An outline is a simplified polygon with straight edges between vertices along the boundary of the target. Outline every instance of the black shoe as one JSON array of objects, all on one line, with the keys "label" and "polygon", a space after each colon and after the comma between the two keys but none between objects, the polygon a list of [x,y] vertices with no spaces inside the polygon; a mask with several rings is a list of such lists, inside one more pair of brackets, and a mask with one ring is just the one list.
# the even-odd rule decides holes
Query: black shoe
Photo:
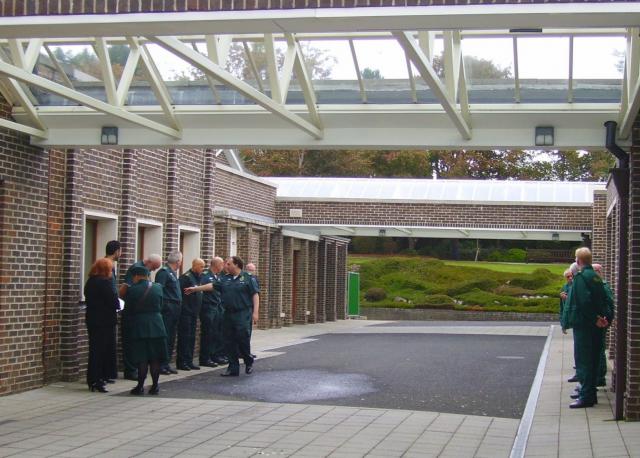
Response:
[{"label": "black shoe", "polygon": [[158,395],[159,393],[159,386],[157,385],[152,385],[152,387],[148,390],[148,394],[153,395]]},{"label": "black shoe", "polygon": [[160,369],[160,374],[165,375],[170,375],[173,373],[169,370],[170,369],[165,367]]},{"label": "black shoe", "polygon": [[101,393],[108,393],[108,391],[102,383],[95,383],[91,385],[90,384],[89,388],[91,392],[97,391]]},{"label": "black shoe", "polygon": [[178,365],[177,368],[179,370],[185,371],[189,371],[192,369],[189,366],[185,365]]},{"label": "black shoe", "polygon": [[200,367],[196,365],[192,364],[194,363],[189,363],[191,364],[188,364],[188,367],[192,370],[200,370]]},{"label": "black shoe", "polygon": [[250,356],[253,358],[251,359],[255,359],[258,357],[254,354],[250,354]]},{"label": "black shoe", "polygon": [[235,377],[239,376],[239,372],[233,372],[228,369],[226,371],[220,374],[220,376],[226,377],[230,377],[231,376]]},{"label": "black shoe", "polygon": [[177,370],[170,366],[167,366],[167,370],[168,370],[170,374],[177,374],[178,372]]},{"label": "black shoe", "polygon": [[245,372],[248,376],[249,375],[253,373],[253,365],[251,364],[245,366]]},{"label": "black shoe", "polygon": [[601,380],[597,382],[597,386],[600,387],[605,387],[606,385],[606,380]]},{"label": "black shoe", "polygon": [[571,383],[576,382],[578,382],[579,381],[577,375],[573,375],[572,377],[567,380],[567,381]]},{"label": "black shoe", "polygon": [[114,384],[115,382],[115,380],[111,379],[104,379],[104,382],[108,384]]},{"label": "black shoe", "polygon": [[211,360],[207,360],[209,361],[201,362],[200,361],[200,366],[209,367],[217,367],[218,365],[217,363]]},{"label": "black shoe", "polygon": [[136,395],[141,396],[139,395],[144,395],[144,390],[143,386],[137,386],[130,390],[130,394],[132,395]]},{"label": "black shoe", "polygon": [[579,393],[575,393],[570,395],[570,398],[576,400],[574,399],[579,399],[580,396]]},{"label": "black shoe", "polygon": [[571,403],[569,407],[573,409],[578,408],[583,408],[592,407],[596,403],[594,402],[590,402],[580,399],[579,399]]},{"label": "black shoe", "polygon": [[228,364],[228,359],[224,357],[215,357],[217,358],[213,358],[213,361],[219,365],[224,365]]}]

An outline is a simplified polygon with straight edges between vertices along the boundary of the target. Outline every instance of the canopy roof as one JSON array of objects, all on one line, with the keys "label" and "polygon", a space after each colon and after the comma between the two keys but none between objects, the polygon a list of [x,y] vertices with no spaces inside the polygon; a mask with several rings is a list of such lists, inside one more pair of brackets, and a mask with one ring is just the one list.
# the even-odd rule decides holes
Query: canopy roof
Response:
[{"label": "canopy roof", "polygon": [[[611,4],[542,4],[253,11],[106,15],[0,17],[0,93],[12,103],[14,121],[0,120],[0,125],[30,134],[34,143],[46,146],[94,146],[102,143],[101,127],[119,127],[117,136],[105,138],[126,147],[179,145],[190,146],[291,148],[535,148],[535,126],[554,127],[554,135],[540,149],[603,148],[605,120],[619,121],[619,140],[624,146],[640,106],[640,39],[637,26],[640,22],[640,3]],[[335,61],[335,77],[322,72],[322,66]]]}]

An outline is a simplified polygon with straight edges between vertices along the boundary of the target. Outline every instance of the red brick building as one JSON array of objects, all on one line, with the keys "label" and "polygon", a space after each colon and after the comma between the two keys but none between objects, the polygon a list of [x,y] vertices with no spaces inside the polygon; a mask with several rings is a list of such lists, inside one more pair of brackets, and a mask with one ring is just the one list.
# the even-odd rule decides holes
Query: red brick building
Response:
[{"label": "red brick building", "polygon": [[[528,118],[519,116],[520,94],[516,94],[516,103],[485,111],[484,123],[471,123],[480,112],[470,111],[464,81],[457,29],[512,29],[512,33],[537,33],[538,28],[573,27],[579,36],[583,27],[624,27],[631,49],[638,45],[638,2],[593,2],[380,0],[0,0],[2,115],[0,151],[0,394],[29,389],[57,379],[78,379],[87,356],[80,296],[84,267],[107,239],[120,238],[125,248],[120,270],[144,253],[182,249],[186,256],[238,253],[257,264],[263,287],[262,328],[344,318],[346,240],[336,237],[313,237],[279,230],[279,215],[273,186],[240,172],[210,147],[237,145],[273,147],[281,137],[300,147],[421,146],[532,147],[531,128],[536,125],[556,125],[555,148],[603,147],[604,134],[593,128],[614,117],[619,120],[623,148],[630,149],[629,167],[613,174],[630,176],[628,191],[620,177],[611,181],[606,203],[602,195],[596,197],[592,213],[608,216],[592,219],[596,256],[606,258],[608,274],[617,288],[618,316],[627,319],[621,348],[613,347],[618,373],[624,371],[624,413],[627,419],[640,419],[640,284],[639,280],[640,168],[640,123],[633,124],[638,112],[637,61],[629,59],[628,84],[616,106],[576,109],[574,105]],[[91,15],[93,23],[83,23],[82,36],[120,34],[132,28],[129,13],[151,13],[149,23],[134,33],[152,34],[152,27],[174,27],[175,34],[188,34],[197,26],[205,33],[234,33],[239,24],[256,24],[262,33],[297,32],[328,21],[324,8],[347,8],[331,30],[345,31],[366,8],[389,6],[387,15],[377,10],[363,21],[370,32],[388,31],[396,38],[442,108],[437,114],[419,105],[420,89],[412,88],[413,106],[362,111],[362,124],[349,125],[348,110],[326,109],[323,130],[311,81],[295,57],[285,63],[295,70],[301,109],[288,109],[277,85],[271,85],[270,101],[238,82],[233,87],[267,110],[270,117],[248,110],[215,114],[224,121],[208,130],[210,118],[194,109],[175,108],[161,87],[153,86],[162,109],[156,112],[124,108],[115,84],[105,72],[106,103],[98,97],[88,101],[89,110],[68,106],[64,118],[45,107],[35,107],[27,89],[42,82],[31,74],[34,48],[6,40],[45,36],[64,37],[67,15]],[[443,85],[429,64],[429,44],[420,49],[406,30],[444,30],[446,68],[457,76]],[[131,149],[93,150],[95,127],[125,119],[119,144]],[[197,62],[212,79],[226,76],[209,62],[200,63],[187,46],[157,35],[153,40]],[[82,105],[86,99],[60,84],[52,89]],[[178,120],[202,124],[200,132],[182,134]],[[199,23],[197,14],[177,23],[175,14],[191,12],[207,13],[208,24]],[[52,17],[45,25],[17,20],[36,15]],[[137,138],[129,125],[144,125],[150,130]],[[313,11],[300,19],[280,10]],[[253,119],[266,119],[265,130],[253,129]],[[110,114],[106,121],[91,115],[91,109]],[[402,141],[390,134],[393,128],[405,129]],[[298,52],[293,38],[287,36],[292,56]],[[294,126],[294,131],[279,130],[282,120]],[[341,135],[344,127],[354,127],[354,135]],[[96,50],[106,49],[105,41],[95,40]],[[234,12],[228,16],[210,16],[218,11]],[[246,137],[242,142],[232,140],[237,132]],[[484,4],[486,13],[469,4]],[[496,127],[505,135],[496,140]],[[157,121],[164,115],[169,125]],[[301,286],[292,288],[293,277]],[[451,130],[461,137],[452,140]],[[201,150],[192,145],[210,145]],[[404,117],[391,116],[401,110]]]}]

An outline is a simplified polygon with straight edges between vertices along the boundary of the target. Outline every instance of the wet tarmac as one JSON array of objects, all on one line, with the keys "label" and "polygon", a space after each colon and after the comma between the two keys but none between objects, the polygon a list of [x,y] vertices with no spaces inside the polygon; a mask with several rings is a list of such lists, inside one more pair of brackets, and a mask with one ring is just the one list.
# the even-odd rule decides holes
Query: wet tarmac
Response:
[{"label": "wet tarmac", "polygon": [[161,383],[161,395],[174,398],[243,400],[419,410],[513,418],[521,418],[545,341],[544,337],[487,335],[414,334],[372,334],[331,334],[316,336],[313,341],[276,349],[283,354],[256,359],[254,374],[248,376],[243,373],[238,377],[219,377],[219,370]]}]

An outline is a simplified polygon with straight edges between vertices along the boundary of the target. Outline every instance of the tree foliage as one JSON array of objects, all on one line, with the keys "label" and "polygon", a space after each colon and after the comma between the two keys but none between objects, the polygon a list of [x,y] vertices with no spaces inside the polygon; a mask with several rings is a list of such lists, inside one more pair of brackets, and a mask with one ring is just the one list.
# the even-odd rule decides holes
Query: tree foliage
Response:
[{"label": "tree foliage", "polygon": [[613,158],[608,152],[560,151],[549,152],[500,150],[486,151],[467,150],[463,151],[368,151],[348,150],[344,151],[326,150],[243,150],[242,155],[248,168],[260,176],[340,176],[363,177],[399,177],[468,179],[591,181],[605,181],[609,170],[614,164]]}]

